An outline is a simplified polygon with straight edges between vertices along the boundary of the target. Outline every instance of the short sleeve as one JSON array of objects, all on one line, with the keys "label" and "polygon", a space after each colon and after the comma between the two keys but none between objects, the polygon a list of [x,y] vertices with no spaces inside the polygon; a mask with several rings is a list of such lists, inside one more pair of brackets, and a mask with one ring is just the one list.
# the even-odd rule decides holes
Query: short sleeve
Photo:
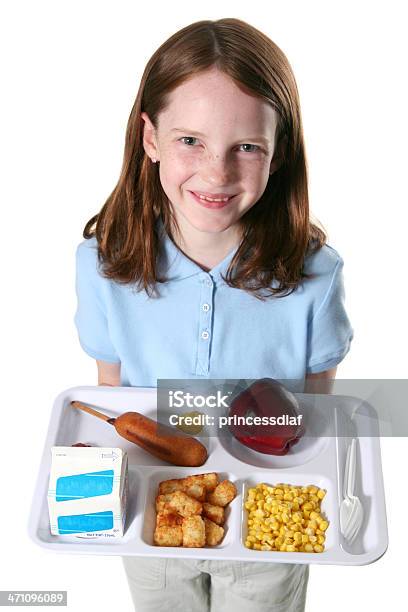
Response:
[{"label": "short sleeve", "polygon": [[93,238],[79,244],[76,253],[76,272],[75,285],[77,300],[77,306],[74,318],[74,322],[77,329],[80,345],[87,354],[95,359],[113,363],[121,363],[111,341],[102,288],[103,279],[99,274],[97,267],[97,248],[91,245],[96,242]]},{"label": "short sleeve", "polygon": [[342,361],[348,352],[354,333],[345,309],[345,294],[343,276],[344,261],[339,257],[331,278],[330,284],[324,298],[309,325],[308,332],[308,352],[306,368],[306,373],[315,373],[324,371],[334,367]]}]

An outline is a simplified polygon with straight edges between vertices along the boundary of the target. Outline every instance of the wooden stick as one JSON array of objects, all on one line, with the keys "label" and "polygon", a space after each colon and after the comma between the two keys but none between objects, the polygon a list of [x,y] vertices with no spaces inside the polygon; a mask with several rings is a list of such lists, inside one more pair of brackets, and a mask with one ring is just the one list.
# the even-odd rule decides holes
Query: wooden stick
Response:
[{"label": "wooden stick", "polygon": [[78,409],[82,410],[107,422],[112,425],[114,424],[115,418],[112,418],[102,413],[97,411],[90,407],[78,401],[71,401],[71,406]]}]

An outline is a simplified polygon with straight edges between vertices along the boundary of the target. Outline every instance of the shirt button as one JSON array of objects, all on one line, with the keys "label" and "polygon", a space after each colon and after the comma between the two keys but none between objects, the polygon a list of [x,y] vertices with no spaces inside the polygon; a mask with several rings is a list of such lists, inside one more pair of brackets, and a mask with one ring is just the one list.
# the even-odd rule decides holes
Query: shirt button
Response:
[{"label": "shirt button", "polygon": [[212,282],[211,280],[207,278],[205,281],[205,285],[210,287],[211,285],[212,287]]},{"label": "shirt button", "polygon": [[205,340],[209,338],[209,333],[207,331],[203,331],[201,335],[201,338]]},{"label": "shirt button", "polygon": [[211,309],[210,308],[209,304],[205,303],[202,306],[202,310],[205,312],[207,312]]}]

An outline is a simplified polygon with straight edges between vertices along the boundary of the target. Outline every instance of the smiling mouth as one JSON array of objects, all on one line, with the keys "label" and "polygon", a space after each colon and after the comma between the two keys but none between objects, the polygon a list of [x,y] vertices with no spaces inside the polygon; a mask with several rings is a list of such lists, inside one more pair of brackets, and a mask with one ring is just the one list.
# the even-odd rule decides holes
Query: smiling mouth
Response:
[{"label": "smiling mouth", "polygon": [[207,208],[216,209],[224,208],[226,206],[235,198],[235,195],[233,196],[222,198],[208,198],[210,197],[200,195],[196,192],[190,191],[191,195],[194,197],[195,201],[200,203],[203,206]]}]

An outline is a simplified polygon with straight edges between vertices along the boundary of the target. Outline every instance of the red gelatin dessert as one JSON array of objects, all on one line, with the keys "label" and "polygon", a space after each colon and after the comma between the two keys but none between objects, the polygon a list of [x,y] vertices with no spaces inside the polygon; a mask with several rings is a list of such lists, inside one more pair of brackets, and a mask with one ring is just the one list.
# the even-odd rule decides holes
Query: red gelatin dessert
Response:
[{"label": "red gelatin dessert", "polygon": [[231,418],[229,424],[229,430],[239,442],[256,451],[267,454],[278,455],[285,455],[304,433],[304,428],[301,422],[301,417],[298,413],[299,405],[295,396],[276,380],[269,378],[264,378],[255,382],[237,396],[231,404],[229,414]]}]

